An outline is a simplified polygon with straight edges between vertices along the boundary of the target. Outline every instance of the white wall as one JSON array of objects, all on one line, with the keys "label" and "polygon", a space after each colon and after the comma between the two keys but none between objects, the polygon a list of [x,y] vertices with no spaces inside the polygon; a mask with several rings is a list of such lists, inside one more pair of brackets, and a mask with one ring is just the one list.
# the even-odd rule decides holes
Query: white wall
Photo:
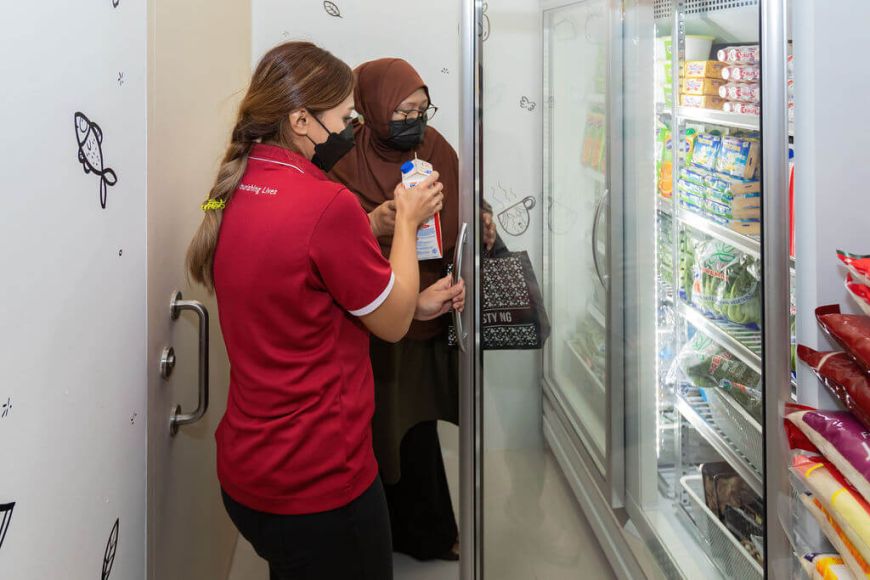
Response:
[{"label": "white wall", "polygon": [[353,67],[372,59],[387,57],[402,57],[416,68],[429,87],[432,102],[440,108],[431,124],[441,132],[453,146],[457,147],[459,108],[459,18],[460,0],[441,0],[434,2],[423,0],[334,0],[341,16],[330,16],[320,0],[302,3],[283,0],[252,0],[252,57],[256,63],[272,46],[288,40],[309,40],[330,51]]},{"label": "white wall", "polygon": [[[845,311],[856,312],[843,284],[845,273],[835,255],[836,248],[863,254],[870,253],[870,240],[868,236],[867,189],[870,178],[864,135],[860,129],[850,129],[866,115],[866,99],[870,91],[870,75],[856,71],[851,59],[842,56],[855,54],[866,44],[870,5],[863,0],[838,0],[832,3],[792,2],[795,67],[795,176],[796,252],[798,319],[798,339],[800,343],[822,350],[835,350],[819,330],[814,315],[815,306],[840,303]],[[805,365],[799,365],[800,402],[832,408],[836,405]]]},{"label": "white wall", "polygon": [[[2,205],[0,212],[0,367],[4,372],[0,385],[0,503],[16,503],[0,554],[0,578],[22,580],[98,578],[127,579],[144,578],[145,486],[145,258],[146,3],[126,0],[79,2],[48,0],[41,2],[5,2],[0,9],[0,126]],[[99,197],[101,177],[83,171],[74,120],[79,110],[102,129],[102,164],[115,172],[117,184],[107,187],[107,207],[102,210]],[[103,574],[104,556],[116,518],[119,522],[117,549],[110,574]]]}]

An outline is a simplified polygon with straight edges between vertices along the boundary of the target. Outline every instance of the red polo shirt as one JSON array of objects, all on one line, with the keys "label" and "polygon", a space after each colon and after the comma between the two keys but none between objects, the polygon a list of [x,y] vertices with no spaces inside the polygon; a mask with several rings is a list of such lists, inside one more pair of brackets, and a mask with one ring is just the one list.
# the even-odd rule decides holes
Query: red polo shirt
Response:
[{"label": "red polo shirt", "polygon": [[369,332],[356,317],[371,313],[385,301],[395,281],[388,261],[383,258],[366,216],[355,196],[341,185],[328,180],[322,172],[300,155],[275,146],[255,145],[249,157],[247,170],[224,213],[214,262],[215,287],[222,330],[231,367],[228,407],[216,433],[218,478],[225,491],[238,502],[258,511],[282,514],[316,513],[344,506],[362,494],[373,482],[378,471],[371,444],[371,421],[374,405],[374,386],[369,354]]}]

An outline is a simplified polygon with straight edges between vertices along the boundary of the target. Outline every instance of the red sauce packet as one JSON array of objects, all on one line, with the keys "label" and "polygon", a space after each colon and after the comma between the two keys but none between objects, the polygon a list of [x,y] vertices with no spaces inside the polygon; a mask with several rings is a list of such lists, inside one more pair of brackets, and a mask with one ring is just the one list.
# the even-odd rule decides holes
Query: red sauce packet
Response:
[{"label": "red sauce packet", "polygon": [[822,329],[835,341],[843,347],[846,351],[862,368],[866,372],[870,372],[870,317],[862,315],[842,314],[839,305],[832,305],[817,307],[816,312],[817,320]]}]

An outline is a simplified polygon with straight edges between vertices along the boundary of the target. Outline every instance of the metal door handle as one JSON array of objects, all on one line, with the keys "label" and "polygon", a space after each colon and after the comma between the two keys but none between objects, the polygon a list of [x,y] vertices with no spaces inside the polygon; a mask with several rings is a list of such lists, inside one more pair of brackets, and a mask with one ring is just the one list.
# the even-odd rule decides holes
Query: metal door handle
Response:
[{"label": "metal door handle", "polygon": [[[454,253],[454,257],[453,272],[454,282],[458,282],[462,275],[462,267],[464,248],[467,241],[467,223],[462,223],[456,242]],[[463,314],[454,309],[453,314],[454,327],[456,334],[456,340],[461,352],[467,352],[467,334],[464,330],[462,315]]]},{"label": "metal door handle", "polygon": [[201,302],[193,300],[183,300],[181,291],[175,291],[171,297],[170,306],[170,320],[177,320],[183,310],[191,310],[197,313],[199,322],[198,407],[191,413],[183,413],[180,405],[176,406],[170,418],[170,435],[176,435],[180,426],[192,424],[202,419],[208,409],[209,395],[209,317],[207,309]]},{"label": "metal door handle", "polygon": [[601,197],[598,201],[594,213],[594,218],[592,230],[592,253],[594,265],[598,279],[604,289],[607,290],[607,281],[602,275],[598,257],[597,240],[597,233],[602,207],[603,209],[605,199],[609,196],[610,190],[606,189]]}]

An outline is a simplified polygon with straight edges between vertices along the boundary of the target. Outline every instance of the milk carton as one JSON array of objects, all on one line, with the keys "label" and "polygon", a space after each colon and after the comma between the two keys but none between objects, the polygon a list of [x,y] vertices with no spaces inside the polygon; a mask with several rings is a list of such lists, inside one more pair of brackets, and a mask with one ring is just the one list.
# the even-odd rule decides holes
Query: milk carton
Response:
[{"label": "milk carton", "polygon": [[[443,248],[441,230],[440,214],[437,213],[419,227],[416,240],[417,256],[419,260],[439,259],[443,257]],[[428,177],[433,171],[432,165],[426,161],[420,160],[415,158],[406,162],[401,166],[402,182],[406,189],[413,188]]]}]

